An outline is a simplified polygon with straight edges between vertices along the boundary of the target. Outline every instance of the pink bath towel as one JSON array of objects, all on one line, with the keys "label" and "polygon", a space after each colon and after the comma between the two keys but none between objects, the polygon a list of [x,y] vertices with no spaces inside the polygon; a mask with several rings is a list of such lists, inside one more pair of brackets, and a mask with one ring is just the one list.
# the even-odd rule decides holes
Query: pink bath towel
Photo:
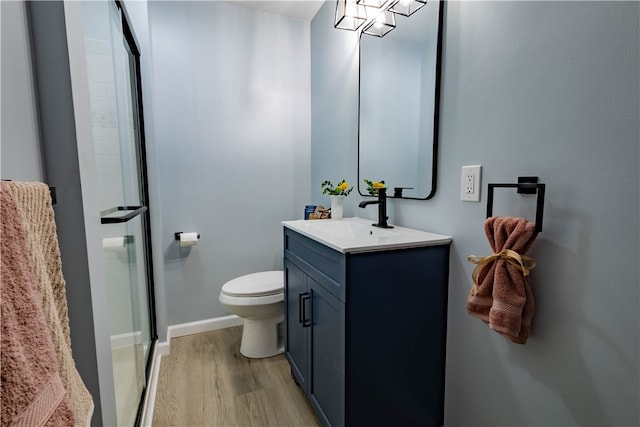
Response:
[{"label": "pink bath towel", "polygon": [[516,343],[525,344],[529,336],[535,306],[528,273],[536,264],[526,254],[535,240],[537,233],[534,224],[522,218],[500,217],[491,217],[485,221],[485,232],[494,254],[487,257],[469,257],[470,261],[478,264],[473,276],[474,284],[467,301],[467,310],[469,314],[482,320],[492,329]]},{"label": "pink bath towel", "polygon": [[71,397],[77,426],[86,426],[90,424],[94,409],[94,404],[91,396],[77,370],[72,351],[66,293],[66,284],[62,272],[62,264],[54,212],[52,207],[49,187],[45,184],[36,182],[13,182],[2,182],[2,187],[8,190],[16,204],[17,211],[27,237],[27,246],[41,300],[41,305],[55,350],[59,372],[63,385]]},{"label": "pink bath towel", "polygon": [[1,375],[0,392],[1,398],[0,425],[5,425],[30,427],[41,426],[73,426],[75,422],[73,406],[60,377],[54,348],[42,308],[25,235],[15,203],[8,191],[3,185],[0,190],[1,230],[0,240],[1,248],[1,293],[1,330],[0,369]]}]

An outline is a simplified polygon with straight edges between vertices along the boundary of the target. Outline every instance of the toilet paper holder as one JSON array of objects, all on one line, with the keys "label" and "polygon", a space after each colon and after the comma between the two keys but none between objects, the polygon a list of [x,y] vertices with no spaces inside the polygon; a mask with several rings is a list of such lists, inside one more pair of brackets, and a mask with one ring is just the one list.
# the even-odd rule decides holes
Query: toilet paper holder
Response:
[{"label": "toilet paper holder", "polygon": [[[175,232],[174,235],[174,239],[177,241],[181,240],[180,239],[180,235],[184,232]],[[197,236],[198,239],[200,239],[200,233],[198,233]]]}]

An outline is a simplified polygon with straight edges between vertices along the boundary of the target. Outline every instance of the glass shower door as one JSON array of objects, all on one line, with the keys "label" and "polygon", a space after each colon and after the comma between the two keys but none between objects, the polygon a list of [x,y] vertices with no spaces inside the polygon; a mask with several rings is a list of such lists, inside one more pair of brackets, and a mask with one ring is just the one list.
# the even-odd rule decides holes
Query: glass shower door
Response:
[{"label": "glass shower door", "polygon": [[[145,268],[144,239],[142,223],[142,216],[138,215],[125,223],[103,224],[105,239],[112,239],[116,241],[115,247],[106,247],[104,255],[107,268],[108,303],[111,316],[111,342],[117,417],[119,426],[132,426],[135,422],[146,382],[146,364],[150,348],[150,333],[147,296],[145,292]],[[114,218],[107,216],[103,218]]]},{"label": "glass shower door", "polygon": [[156,338],[153,309],[152,274],[150,260],[149,212],[147,206],[144,146],[139,91],[138,52],[127,24],[116,2],[83,2],[83,15],[94,141],[95,147],[104,255],[111,333],[111,344],[118,426],[131,426],[136,423],[147,381],[146,375],[152,344]]}]

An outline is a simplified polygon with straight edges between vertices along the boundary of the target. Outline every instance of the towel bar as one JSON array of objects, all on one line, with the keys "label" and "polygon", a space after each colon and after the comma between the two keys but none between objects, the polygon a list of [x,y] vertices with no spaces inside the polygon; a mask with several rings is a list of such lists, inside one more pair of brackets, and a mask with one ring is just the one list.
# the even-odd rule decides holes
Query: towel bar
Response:
[{"label": "towel bar", "polygon": [[[50,194],[52,202],[52,205],[56,205],[57,202],[56,187],[49,186]],[[2,181],[7,181],[9,182],[13,180],[9,179],[2,179]]]},{"label": "towel bar", "polygon": [[518,183],[511,183],[507,184],[503,183],[495,184],[488,184],[487,209],[487,218],[492,216],[493,204],[493,188],[517,188],[517,192],[521,194],[537,194],[536,213],[536,231],[541,233],[542,229],[544,204],[545,184],[536,182],[538,181],[538,177],[518,177]]}]

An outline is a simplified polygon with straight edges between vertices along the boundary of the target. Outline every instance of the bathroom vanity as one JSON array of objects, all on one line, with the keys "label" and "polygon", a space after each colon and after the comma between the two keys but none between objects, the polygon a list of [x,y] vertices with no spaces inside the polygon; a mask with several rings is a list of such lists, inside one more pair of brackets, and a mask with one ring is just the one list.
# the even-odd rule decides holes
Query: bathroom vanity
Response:
[{"label": "bathroom vanity", "polygon": [[446,326],[450,237],[398,227],[386,230],[371,226],[372,221],[358,218],[347,218],[342,220],[284,221],[285,312],[286,330],[285,352],[294,379],[304,391],[321,422],[327,426],[440,426],[443,422]]}]

